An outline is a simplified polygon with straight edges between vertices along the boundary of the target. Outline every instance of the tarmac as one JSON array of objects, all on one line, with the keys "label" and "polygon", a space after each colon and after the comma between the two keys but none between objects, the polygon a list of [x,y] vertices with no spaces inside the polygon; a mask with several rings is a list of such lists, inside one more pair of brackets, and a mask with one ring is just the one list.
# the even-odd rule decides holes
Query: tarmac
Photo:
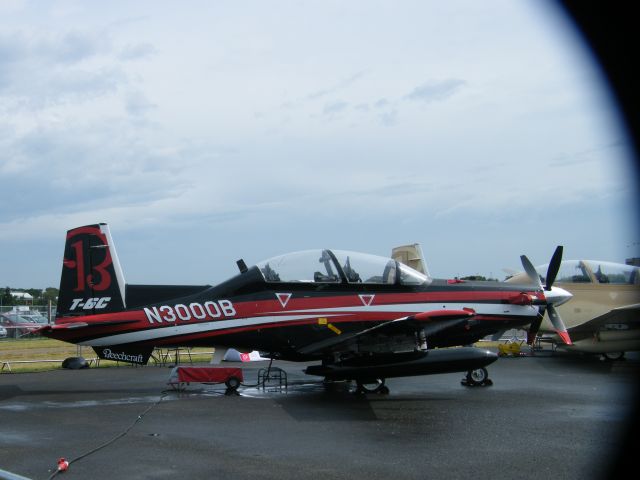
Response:
[{"label": "tarmac", "polygon": [[[503,357],[488,368],[493,386],[462,387],[463,373],[389,379],[390,394],[357,395],[346,385],[327,392],[320,379],[302,374],[305,363],[273,362],[288,374],[288,388],[241,386],[238,396],[224,395],[224,385],[191,384],[181,392],[167,390],[169,367],[140,367],[98,368],[0,375],[0,469],[31,479],[46,479],[56,475],[57,460],[65,458],[71,465],[56,477],[68,479],[292,479],[411,479],[508,478],[529,479],[552,478],[575,479],[608,478],[630,444],[625,442],[635,409],[640,357],[629,355],[626,361],[606,362],[590,356],[573,356],[543,352],[535,356]],[[242,363],[246,384],[257,383],[258,371],[269,362]]]}]

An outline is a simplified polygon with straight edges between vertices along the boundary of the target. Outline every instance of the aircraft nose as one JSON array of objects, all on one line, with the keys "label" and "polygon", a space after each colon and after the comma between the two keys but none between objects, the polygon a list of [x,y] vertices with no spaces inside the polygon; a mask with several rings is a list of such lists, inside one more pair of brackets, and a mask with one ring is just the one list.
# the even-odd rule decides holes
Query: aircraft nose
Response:
[{"label": "aircraft nose", "polygon": [[560,287],[553,286],[550,290],[545,291],[545,296],[548,303],[557,306],[561,305],[565,303],[571,299],[573,295],[566,290]]}]

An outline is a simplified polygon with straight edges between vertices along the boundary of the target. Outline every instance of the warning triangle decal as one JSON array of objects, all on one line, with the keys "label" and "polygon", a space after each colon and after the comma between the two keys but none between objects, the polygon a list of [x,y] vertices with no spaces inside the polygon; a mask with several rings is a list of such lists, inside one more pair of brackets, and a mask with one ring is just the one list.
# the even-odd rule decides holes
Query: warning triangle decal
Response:
[{"label": "warning triangle decal", "polygon": [[285,308],[292,295],[291,293],[276,293],[276,295],[283,308]]},{"label": "warning triangle decal", "polygon": [[362,302],[364,306],[370,306],[372,303],[374,299],[375,295],[371,294],[363,294],[359,295],[359,297]]}]

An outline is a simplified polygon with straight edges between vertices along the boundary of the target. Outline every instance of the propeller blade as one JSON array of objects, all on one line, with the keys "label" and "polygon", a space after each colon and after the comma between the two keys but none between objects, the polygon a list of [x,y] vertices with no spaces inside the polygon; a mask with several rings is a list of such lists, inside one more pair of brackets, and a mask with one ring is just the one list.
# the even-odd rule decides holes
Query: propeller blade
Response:
[{"label": "propeller blade", "polygon": [[548,304],[547,309],[551,323],[552,323],[556,332],[561,338],[566,345],[572,345],[572,342],[563,321],[562,320],[559,313],[555,308],[553,304]]},{"label": "propeller blade", "polygon": [[546,277],[546,290],[550,290],[555,280],[561,264],[563,252],[563,246],[557,246],[555,251],[549,264]]},{"label": "propeller blade", "polygon": [[543,317],[539,315],[531,324],[529,329],[527,333],[527,344],[532,345],[536,337],[540,327],[542,320]]},{"label": "propeller blade", "polygon": [[525,271],[534,285],[536,285],[539,289],[543,289],[542,284],[539,276],[533,265],[530,261],[525,255],[521,255],[521,262]]},{"label": "propeller blade", "polygon": [[544,317],[545,307],[541,307],[538,315],[535,320],[532,321],[529,327],[527,334],[527,344],[532,345],[537,335]]}]

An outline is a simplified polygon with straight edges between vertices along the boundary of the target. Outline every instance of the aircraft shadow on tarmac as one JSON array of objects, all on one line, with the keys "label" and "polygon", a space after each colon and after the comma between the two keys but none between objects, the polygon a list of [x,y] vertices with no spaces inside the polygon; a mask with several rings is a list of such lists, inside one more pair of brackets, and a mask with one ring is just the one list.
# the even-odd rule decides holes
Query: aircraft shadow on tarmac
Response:
[{"label": "aircraft shadow on tarmac", "polygon": [[553,352],[549,351],[535,352],[535,357],[544,361],[540,363],[550,370],[564,368],[570,368],[584,372],[603,373],[601,374],[611,373],[640,374],[640,356],[639,352],[630,352],[625,359],[612,361],[604,360],[599,356],[590,354],[583,354],[572,352],[567,352],[559,351]]},{"label": "aircraft shadow on tarmac", "polygon": [[[398,397],[362,396],[356,396],[352,394],[338,394],[332,392],[322,395],[309,395],[304,397],[290,398],[280,398],[275,401],[291,418],[298,422],[319,422],[329,419],[333,422],[339,421],[352,422],[359,422],[378,421],[382,419],[376,411],[381,404],[388,406],[393,405],[394,409],[406,407],[419,402],[424,409],[425,401],[435,400],[427,397],[405,396]],[[439,403],[442,398],[436,399]]]},{"label": "aircraft shadow on tarmac", "polygon": [[159,395],[162,393],[159,388],[157,392],[150,389],[133,389],[129,388],[111,389],[105,390],[104,387],[94,389],[72,390],[61,390],[57,389],[43,390],[26,390],[17,385],[0,385],[0,401],[8,400],[17,397],[28,397],[47,396],[59,394],[69,395],[70,394],[79,396],[87,395],[93,397],[104,394],[107,395],[120,394],[127,397],[131,397],[137,395],[143,395],[147,396],[156,394]]},{"label": "aircraft shadow on tarmac", "polygon": [[[355,394],[355,385],[341,382],[327,389],[322,382],[312,382],[295,382],[286,389],[268,388],[263,389],[258,387],[243,388],[239,389],[240,402],[242,398],[253,399],[268,399],[280,407],[289,416],[297,422],[339,421],[352,422],[360,422],[377,421],[381,419],[376,411],[383,405],[394,406],[391,408],[411,408],[412,403],[420,403],[424,406],[425,402],[441,402],[453,401],[455,397],[443,396],[441,392],[434,396],[427,394],[403,393],[391,395],[369,394]],[[209,388],[200,388],[178,392],[178,398],[183,398],[203,396],[224,396],[224,387],[214,386]]]}]

